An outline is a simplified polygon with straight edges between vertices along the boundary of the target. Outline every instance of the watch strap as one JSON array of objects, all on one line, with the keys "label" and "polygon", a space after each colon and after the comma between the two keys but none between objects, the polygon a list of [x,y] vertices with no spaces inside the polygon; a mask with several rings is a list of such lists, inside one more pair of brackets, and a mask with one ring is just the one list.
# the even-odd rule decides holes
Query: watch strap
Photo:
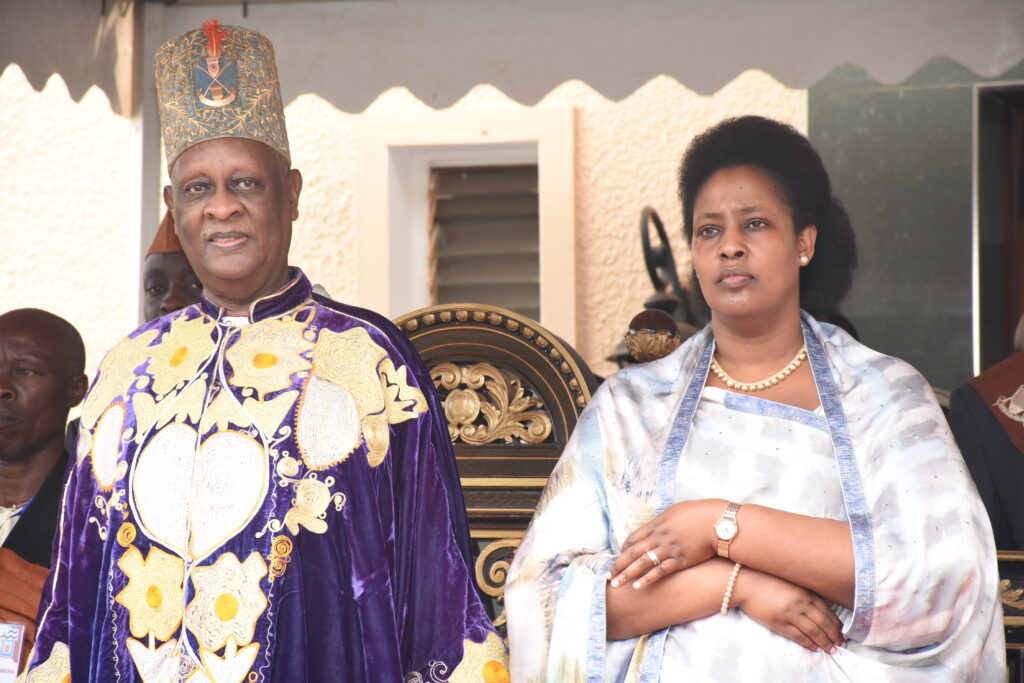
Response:
[{"label": "watch strap", "polygon": [[732,520],[736,526],[737,532],[729,539],[725,539],[719,538],[717,542],[717,555],[726,559],[730,559],[730,549],[731,543],[738,534],[738,526],[736,517],[741,504],[734,502],[729,502],[728,506],[721,516],[719,521],[726,519]]}]

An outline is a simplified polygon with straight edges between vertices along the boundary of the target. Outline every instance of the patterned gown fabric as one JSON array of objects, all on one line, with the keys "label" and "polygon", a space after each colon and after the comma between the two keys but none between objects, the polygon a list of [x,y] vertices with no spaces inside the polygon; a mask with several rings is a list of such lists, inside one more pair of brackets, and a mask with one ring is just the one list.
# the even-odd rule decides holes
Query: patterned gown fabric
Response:
[{"label": "patterned gown fabric", "polygon": [[[814,413],[752,396],[704,388],[714,344],[708,327],[663,360],[623,370],[604,383],[585,411],[541,499],[537,513],[511,567],[506,593],[513,681],[631,681],[992,681],[1004,678],[1005,658],[995,553],[989,522],[927,382],[906,363],[867,349],[841,330],[804,316],[804,336],[822,407]],[[854,610],[837,608],[849,644],[835,655],[808,652],[734,610],[625,641],[606,641],[605,575],[627,535],[679,500],[719,497],[850,522],[853,537],[856,578]]]},{"label": "patterned gown fabric", "polygon": [[28,681],[162,681],[234,683],[265,681],[507,681],[504,646],[491,626],[473,587],[465,515],[447,429],[424,367],[401,333],[382,317],[314,295],[307,277],[293,270],[295,277],[282,291],[253,303],[247,323],[234,326],[208,300],[149,323],[118,344],[103,361],[83,408],[77,454],[64,495],[61,526]]}]

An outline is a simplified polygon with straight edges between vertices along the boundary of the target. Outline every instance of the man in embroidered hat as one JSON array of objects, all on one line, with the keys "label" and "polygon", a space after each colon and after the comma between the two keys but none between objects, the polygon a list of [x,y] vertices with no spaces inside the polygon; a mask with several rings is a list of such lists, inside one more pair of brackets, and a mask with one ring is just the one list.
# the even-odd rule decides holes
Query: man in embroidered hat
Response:
[{"label": "man in embroidered hat", "polygon": [[83,407],[80,436],[65,495],[64,530],[48,585],[28,679],[91,681],[435,681],[508,681],[504,646],[491,625],[472,584],[467,524],[447,428],[427,371],[404,336],[384,317],[316,295],[304,273],[288,264],[288,249],[303,179],[292,169],[272,47],[266,38],[249,30],[211,23],[168,42],[156,55],[156,72],[170,182],[164,195],[182,246],[203,286],[202,302],[149,322],[120,343],[105,357]]},{"label": "man in embroidered hat", "polygon": [[145,257],[142,276],[143,284],[144,319],[149,321],[199,302],[202,290],[202,285],[187,259],[180,242],[175,232],[173,219],[169,209],[162,220],[152,243]]}]

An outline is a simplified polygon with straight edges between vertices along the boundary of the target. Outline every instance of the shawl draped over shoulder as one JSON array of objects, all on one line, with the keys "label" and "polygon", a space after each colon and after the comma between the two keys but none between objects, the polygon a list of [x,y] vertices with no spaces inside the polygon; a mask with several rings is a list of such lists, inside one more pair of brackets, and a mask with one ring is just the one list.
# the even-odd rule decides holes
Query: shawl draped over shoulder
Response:
[{"label": "shawl draped over shoulder", "polygon": [[[820,324],[804,313],[803,326],[811,366],[828,427],[854,547],[856,581],[853,611],[839,609],[848,643],[846,656],[862,660],[877,678],[905,680],[1002,680],[1005,659],[995,551],[989,522],[928,382],[907,363],[871,350],[832,325]],[[714,344],[708,327],[663,359],[622,370],[602,384],[583,414],[541,498],[533,522],[510,568],[506,592],[513,681],[604,681],[606,670],[625,671],[625,680],[659,681],[668,628],[612,647],[606,639],[605,576],[627,535],[673,504],[675,479],[692,419],[704,385]]]}]

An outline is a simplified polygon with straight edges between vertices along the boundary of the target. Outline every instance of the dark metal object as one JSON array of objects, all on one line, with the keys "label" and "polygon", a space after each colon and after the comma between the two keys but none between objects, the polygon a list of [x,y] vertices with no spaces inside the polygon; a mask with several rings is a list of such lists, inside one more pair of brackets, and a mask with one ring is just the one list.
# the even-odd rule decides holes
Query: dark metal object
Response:
[{"label": "dark metal object", "polygon": [[[668,236],[663,223],[654,208],[646,206],[642,209],[639,228],[645,264],[654,293],[644,301],[644,308],[663,311],[674,319],[679,329],[680,340],[684,340],[707,323],[707,317],[700,310],[691,291],[682,287]],[[634,362],[623,339],[606,359],[614,362],[621,368]],[[652,241],[651,231],[652,226],[657,242]]]},{"label": "dark metal object", "polygon": [[[702,327],[707,321],[706,317],[700,313],[693,300],[692,293],[681,286],[676,265],[669,240],[662,221],[656,211],[651,206],[642,208],[640,223],[640,232],[646,268],[655,293],[644,302],[645,308],[662,310],[674,317],[676,321],[697,328]],[[650,232],[652,224],[660,244],[652,244]]]}]

